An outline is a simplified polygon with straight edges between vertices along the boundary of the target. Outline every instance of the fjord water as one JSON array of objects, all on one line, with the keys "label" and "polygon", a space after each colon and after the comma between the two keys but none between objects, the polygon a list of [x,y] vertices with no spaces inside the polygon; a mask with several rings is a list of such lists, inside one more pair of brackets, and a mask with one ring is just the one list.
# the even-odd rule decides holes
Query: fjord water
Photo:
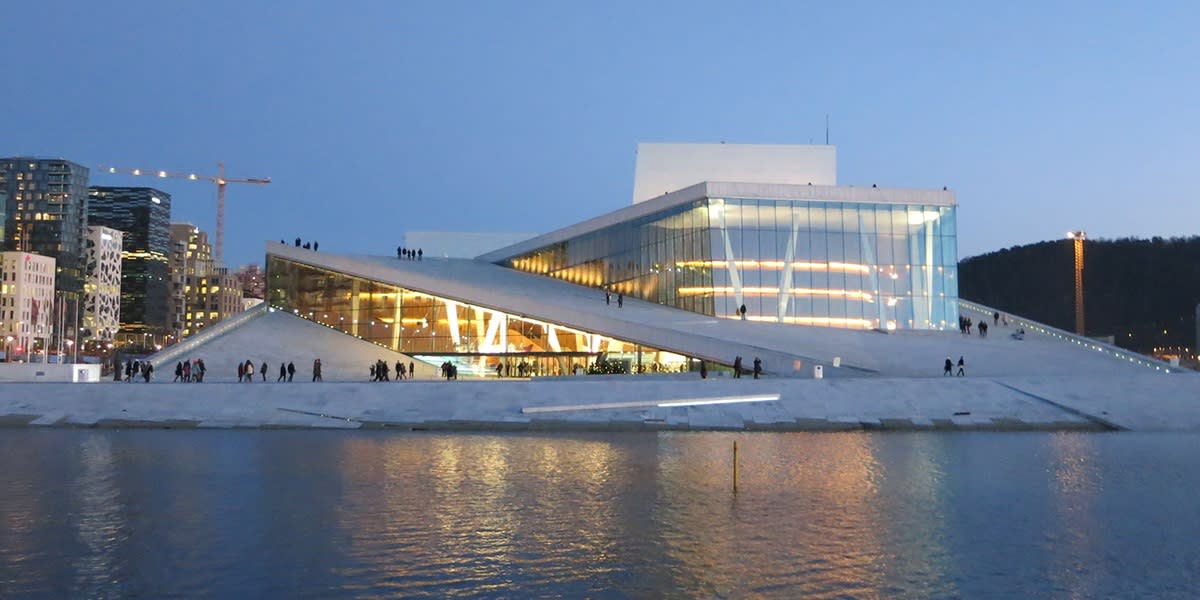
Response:
[{"label": "fjord water", "polygon": [[[895,597],[1192,597],[1200,587],[1200,436],[1167,434],[1007,433],[695,433],[471,434],[366,432],[0,429],[0,588],[5,596],[68,597]],[[740,448],[739,493],[732,494],[732,443]]]}]

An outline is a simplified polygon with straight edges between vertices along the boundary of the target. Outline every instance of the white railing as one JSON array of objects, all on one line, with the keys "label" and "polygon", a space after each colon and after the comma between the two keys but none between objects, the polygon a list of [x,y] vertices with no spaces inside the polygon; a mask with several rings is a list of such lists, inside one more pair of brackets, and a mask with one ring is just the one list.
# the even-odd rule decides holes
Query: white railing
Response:
[{"label": "white railing", "polygon": [[1016,316],[1009,312],[959,298],[959,303],[961,307],[980,313],[988,317],[998,312],[1005,316],[1009,323],[1024,329],[1028,332],[1035,332],[1079,345],[1088,349],[1106,354],[1114,358],[1131,362],[1135,364],[1167,373],[1182,371],[1182,368],[1154,358],[1087,337],[1081,336],[1034,321]]}]

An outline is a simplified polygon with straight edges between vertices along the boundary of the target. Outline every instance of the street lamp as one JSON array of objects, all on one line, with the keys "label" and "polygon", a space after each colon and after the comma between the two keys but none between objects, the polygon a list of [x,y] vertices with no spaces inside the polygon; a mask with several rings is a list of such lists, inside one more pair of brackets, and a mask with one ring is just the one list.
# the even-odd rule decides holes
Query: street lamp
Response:
[{"label": "street lamp", "polygon": [[1084,336],[1083,274],[1084,262],[1084,242],[1086,238],[1086,232],[1082,230],[1066,232],[1067,238],[1074,241],[1074,282],[1075,304],[1075,331],[1077,335]]}]

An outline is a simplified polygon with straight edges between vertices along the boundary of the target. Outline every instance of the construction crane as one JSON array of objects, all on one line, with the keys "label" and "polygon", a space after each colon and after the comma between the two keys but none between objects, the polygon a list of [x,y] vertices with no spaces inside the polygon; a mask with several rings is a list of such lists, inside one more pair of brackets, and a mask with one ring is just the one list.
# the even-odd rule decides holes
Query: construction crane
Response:
[{"label": "construction crane", "polygon": [[131,168],[101,167],[101,171],[112,174],[125,174],[137,176],[148,176],[162,178],[180,178],[195,181],[207,181],[217,184],[216,232],[216,238],[214,251],[216,264],[223,265],[224,213],[226,185],[232,183],[266,185],[271,183],[271,178],[244,178],[234,179],[225,177],[225,167],[223,162],[218,162],[218,175],[200,175],[193,173],[187,173]]}]

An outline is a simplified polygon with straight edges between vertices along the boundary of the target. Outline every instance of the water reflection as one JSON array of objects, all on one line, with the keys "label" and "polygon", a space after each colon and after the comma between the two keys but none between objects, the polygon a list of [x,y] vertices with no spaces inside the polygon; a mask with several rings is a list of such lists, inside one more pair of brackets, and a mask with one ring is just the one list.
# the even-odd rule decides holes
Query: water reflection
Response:
[{"label": "water reflection", "polygon": [[85,597],[120,597],[120,581],[115,575],[116,550],[128,535],[128,529],[123,521],[124,510],[116,483],[116,470],[110,438],[102,434],[92,434],[79,441],[79,459],[82,469],[72,489],[77,510],[72,519],[76,534],[85,547],[74,559],[76,591]]},{"label": "water reflection", "polygon": [[[401,435],[378,432],[200,432],[0,430],[0,463],[8,482],[0,490],[0,583],[7,594],[64,597],[160,596],[323,597],[333,596],[802,597],[1169,596],[1198,588],[1200,517],[1192,497],[1200,478],[1200,437],[1066,434],[789,434]],[[739,493],[732,494],[732,442],[741,448]]]},{"label": "water reflection", "polygon": [[1058,434],[1051,437],[1050,448],[1053,458],[1054,505],[1055,518],[1063,524],[1063,534],[1049,540],[1049,551],[1055,559],[1048,575],[1058,589],[1066,590],[1072,598],[1091,598],[1099,595],[1093,586],[1097,580],[1080,567],[1103,562],[1103,557],[1096,555],[1096,537],[1105,524],[1096,522],[1092,515],[1094,498],[1100,491],[1101,482],[1095,464],[1096,449],[1092,442],[1098,436],[1070,436]]}]

